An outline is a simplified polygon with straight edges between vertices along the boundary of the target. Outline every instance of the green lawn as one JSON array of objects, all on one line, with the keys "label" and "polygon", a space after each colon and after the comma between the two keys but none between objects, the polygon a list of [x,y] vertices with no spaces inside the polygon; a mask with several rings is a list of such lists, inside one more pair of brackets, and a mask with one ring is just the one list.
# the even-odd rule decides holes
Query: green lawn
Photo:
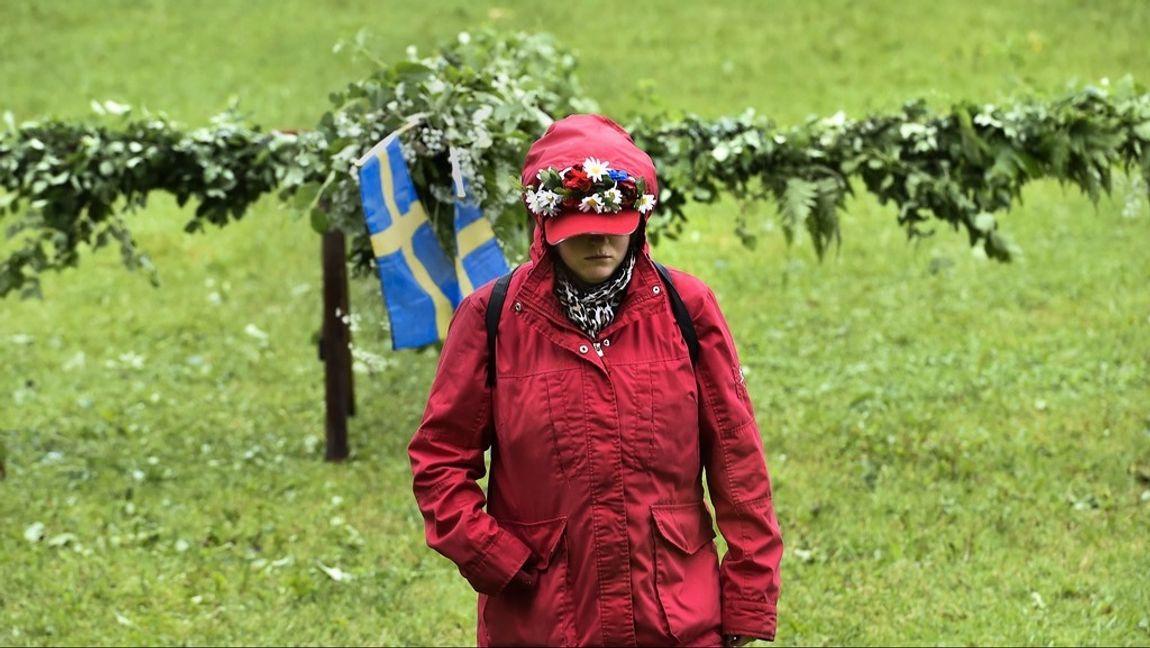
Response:
[{"label": "green lawn", "polygon": [[[1120,180],[1115,196],[1097,205],[1053,183],[1028,187],[1025,205],[1000,220],[1026,254],[1007,267],[972,254],[963,235],[943,228],[932,238],[908,245],[891,212],[863,196],[849,203],[841,252],[818,264],[806,243],[787,250],[771,207],[762,207],[759,249],[743,249],[732,232],[732,203],[692,209],[690,234],[655,249],[660,260],[696,273],[714,286],[739,343],[775,483],[776,505],[786,540],[779,644],[1148,644],[1150,639],[1150,215],[1145,198],[1128,209],[1128,185]],[[131,226],[160,269],[161,288],[123,270],[114,249],[86,256],[79,269],[44,279],[44,300],[0,302],[0,456],[8,455],[0,490],[0,645],[235,644],[331,644],[456,645],[474,641],[474,596],[452,565],[425,547],[404,447],[418,421],[436,361],[434,352],[390,353],[375,279],[353,284],[357,347],[370,355],[356,381],[360,412],[351,425],[352,460],[339,466],[322,462],[323,379],[312,338],[320,322],[319,238],[270,199],[237,224],[199,236],[181,233],[188,214],[158,196]],[[551,31],[580,54],[583,86],[613,116],[662,110],[734,115],[749,106],[785,125],[840,109],[855,117],[921,96],[937,107],[961,98],[992,102],[1020,92],[1053,97],[1069,83],[1150,74],[1145,45],[1150,3],[1142,1],[712,3],[462,3],[109,0],[105,2],[5,0],[0,13],[0,113],[87,117],[90,99],[110,99],[163,111],[195,127],[237,98],[253,120],[271,127],[309,127],[327,107],[327,95],[369,69],[332,46],[366,28],[385,61],[480,25]]]}]

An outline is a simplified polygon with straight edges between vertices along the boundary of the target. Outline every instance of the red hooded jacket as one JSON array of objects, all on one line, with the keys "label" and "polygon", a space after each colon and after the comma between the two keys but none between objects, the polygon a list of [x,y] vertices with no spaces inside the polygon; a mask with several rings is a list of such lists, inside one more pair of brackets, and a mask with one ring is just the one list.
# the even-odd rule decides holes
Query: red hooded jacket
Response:
[{"label": "red hooded jacket", "polygon": [[[487,357],[485,315],[492,283],[469,295],[458,308],[445,343],[423,419],[409,446],[416,498],[425,518],[428,544],[454,562],[479,595],[478,645],[719,645],[724,634],[774,639],[782,548],[761,441],[734,344],[713,293],[696,277],[672,269],[673,282],[693,319],[701,350],[694,369],[661,281],[644,243],[621,307],[595,345],[566,318],[553,292],[554,257],[542,240],[538,221],[530,261],[517,270],[510,285],[497,337],[497,381],[493,390],[486,385]],[[729,546],[720,566],[710,512],[702,493],[704,469],[718,525]],[[487,495],[476,481],[485,475],[484,451],[492,450]]]}]

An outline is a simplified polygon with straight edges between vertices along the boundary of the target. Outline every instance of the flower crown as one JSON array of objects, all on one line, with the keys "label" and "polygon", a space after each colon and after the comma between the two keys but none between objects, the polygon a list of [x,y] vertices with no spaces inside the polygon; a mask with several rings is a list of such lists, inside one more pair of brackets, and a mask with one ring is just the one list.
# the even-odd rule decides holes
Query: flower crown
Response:
[{"label": "flower crown", "polygon": [[536,176],[538,183],[527,187],[525,201],[530,211],[537,216],[556,217],[562,209],[576,209],[588,213],[617,213],[627,208],[635,209],[645,216],[653,209],[656,199],[654,195],[646,193],[646,183],[643,177],[636,177],[626,171],[609,168],[609,163],[589,156],[582,164],[576,164],[561,171],[551,167],[539,171]]}]

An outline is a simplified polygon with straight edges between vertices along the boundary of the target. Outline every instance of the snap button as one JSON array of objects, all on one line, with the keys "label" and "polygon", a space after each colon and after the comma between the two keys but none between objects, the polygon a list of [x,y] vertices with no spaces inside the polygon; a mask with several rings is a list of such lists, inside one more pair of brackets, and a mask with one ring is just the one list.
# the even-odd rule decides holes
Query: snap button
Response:
[{"label": "snap button", "polygon": [[521,302],[515,302],[514,305],[514,310],[517,312],[521,312],[523,307],[522,306]]},{"label": "snap button", "polygon": [[608,347],[610,346],[610,340],[608,339],[606,339],[602,341],[603,346]]},{"label": "snap button", "polygon": [[659,286],[654,286],[652,289],[653,293],[657,295],[660,294],[661,290]]},{"label": "snap button", "polygon": [[581,345],[579,348],[580,353],[587,353],[588,351],[588,346],[586,345]]}]

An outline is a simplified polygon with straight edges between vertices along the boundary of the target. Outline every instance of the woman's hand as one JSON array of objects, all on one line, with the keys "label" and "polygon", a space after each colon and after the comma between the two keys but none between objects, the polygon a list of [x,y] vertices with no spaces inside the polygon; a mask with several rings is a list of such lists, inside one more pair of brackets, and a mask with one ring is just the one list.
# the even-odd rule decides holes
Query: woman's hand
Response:
[{"label": "woman's hand", "polygon": [[530,565],[534,560],[533,556],[517,573],[514,577],[512,582],[526,589],[534,588],[538,579],[538,572]]}]

